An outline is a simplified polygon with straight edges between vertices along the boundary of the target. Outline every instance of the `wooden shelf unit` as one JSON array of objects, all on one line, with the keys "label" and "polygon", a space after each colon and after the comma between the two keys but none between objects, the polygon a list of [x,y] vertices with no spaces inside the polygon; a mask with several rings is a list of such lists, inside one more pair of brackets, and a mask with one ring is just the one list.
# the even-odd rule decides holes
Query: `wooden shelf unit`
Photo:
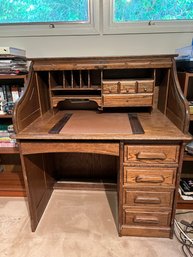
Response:
[{"label": "wooden shelf unit", "polygon": [[[185,72],[180,72],[180,71],[177,73],[181,88],[183,93],[185,97],[188,101],[192,101],[193,99],[193,73]],[[191,163],[193,163],[193,156],[189,154],[186,152],[184,152],[183,164],[182,168],[182,172],[181,176],[184,177],[192,176],[193,178],[193,165],[191,169]],[[193,200],[183,200],[179,195],[178,197],[178,201],[177,208],[182,209],[192,209],[193,207]],[[193,114],[190,114],[190,118],[189,129],[190,134],[193,135]]]},{"label": "wooden shelf unit", "polygon": [[[0,174],[0,196],[25,196],[25,190],[22,171],[20,156],[18,147],[0,147],[0,165],[4,166],[3,167],[3,171]],[[0,87],[3,85],[15,85],[23,87],[25,82],[26,82],[26,75],[0,75]],[[12,115],[8,114],[1,114],[0,117],[0,123],[11,124],[13,123],[12,119]]]}]

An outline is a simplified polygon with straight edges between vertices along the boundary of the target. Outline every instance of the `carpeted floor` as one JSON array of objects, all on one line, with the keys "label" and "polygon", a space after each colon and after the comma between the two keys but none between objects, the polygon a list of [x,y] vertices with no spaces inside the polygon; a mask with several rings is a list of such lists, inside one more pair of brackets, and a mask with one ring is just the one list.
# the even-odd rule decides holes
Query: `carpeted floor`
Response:
[{"label": "carpeted floor", "polygon": [[35,233],[31,233],[30,224],[26,202],[24,198],[0,198],[0,257],[139,257],[184,257],[183,253],[181,249],[181,244],[177,241],[175,237],[172,239],[152,238],[120,237],[118,236],[116,220],[117,211],[116,202],[116,193],[112,192],[88,191],[62,191],[56,190],[53,194],[42,219]]}]

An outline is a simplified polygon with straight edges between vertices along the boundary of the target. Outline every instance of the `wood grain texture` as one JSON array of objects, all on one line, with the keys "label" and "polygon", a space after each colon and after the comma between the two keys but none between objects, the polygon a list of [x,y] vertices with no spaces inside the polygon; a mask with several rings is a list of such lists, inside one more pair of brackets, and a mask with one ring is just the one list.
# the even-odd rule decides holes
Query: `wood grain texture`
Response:
[{"label": "wood grain texture", "polygon": [[172,207],[173,197],[173,190],[169,189],[161,190],[162,189],[157,190],[153,189],[150,191],[146,189],[138,190],[134,189],[130,188],[132,189],[125,189],[124,192],[124,206],[133,206],[150,207],[154,206],[155,208],[158,207]]},{"label": "wood grain texture", "polygon": [[176,164],[178,163],[179,153],[179,146],[177,145],[148,145],[138,146],[126,144],[125,147],[125,152],[124,161],[137,164],[141,163],[145,164],[149,163],[153,164],[157,163],[162,164],[168,164],[166,163],[172,164],[172,163]]},{"label": "wood grain texture", "polygon": [[172,67],[173,71],[172,73],[171,71],[171,76],[169,81],[168,98],[166,110],[166,114],[173,123],[180,129],[185,133],[188,133],[189,123],[190,118],[189,113],[189,109],[188,102],[184,96],[181,90],[176,71],[176,67],[175,62]]},{"label": "wood grain texture", "polygon": [[176,173],[176,169],[174,168],[149,167],[148,168],[144,167],[143,168],[135,167],[125,167],[124,170],[124,185],[130,186],[130,187],[134,186],[136,187],[159,186],[159,187],[163,186],[168,186],[172,188],[174,188],[176,180],[175,177]]},{"label": "wood grain texture", "polygon": [[153,94],[149,93],[140,93],[138,94],[109,94],[103,95],[103,106],[106,107],[117,107],[121,106],[122,107],[145,106],[152,106],[153,102]]},{"label": "wood grain texture", "polygon": [[167,117],[157,110],[150,113],[138,113],[138,117],[141,124],[144,130],[145,134],[134,135],[131,131],[127,113],[99,113],[95,111],[73,111],[73,116],[70,121],[60,133],[56,135],[52,135],[48,133],[51,128],[67,111],[59,111],[55,113],[52,111],[50,111],[45,114],[37,119],[30,125],[24,129],[19,133],[15,136],[19,139],[48,139],[52,140],[65,139],[73,139],[80,140],[84,139],[89,140],[155,140],[190,140],[191,137],[181,132]]},{"label": "wood grain texture", "polygon": [[22,150],[21,150],[23,155],[41,153],[49,153],[56,152],[54,153],[65,152],[69,152],[88,153],[92,153],[110,155],[119,156],[119,144],[117,143],[105,142],[107,143],[95,142],[61,142],[63,141],[57,142],[48,142],[40,141],[38,142],[22,142],[20,145]]},{"label": "wood grain texture", "polygon": [[172,59],[175,55],[153,55],[149,56],[132,56],[128,57],[122,56],[118,57],[99,57],[77,58],[35,58],[31,59],[34,63],[34,69],[39,71],[42,70],[60,70],[85,69],[93,69],[100,68],[104,69],[115,68],[143,68],[147,67],[160,68],[168,68],[172,66]]}]

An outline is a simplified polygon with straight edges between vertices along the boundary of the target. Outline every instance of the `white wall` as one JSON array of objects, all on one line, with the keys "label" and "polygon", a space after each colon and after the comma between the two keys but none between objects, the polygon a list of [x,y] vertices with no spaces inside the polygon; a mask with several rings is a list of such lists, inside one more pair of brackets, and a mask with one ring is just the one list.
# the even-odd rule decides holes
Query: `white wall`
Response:
[{"label": "white wall", "polygon": [[141,34],[119,35],[103,35],[81,36],[61,36],[35,37],[0,37],[0,46],[9,46],[21,48],[26,50],[28,58],[41,57],[65,57],[98,56],[110,56],[135,55],[170,54],[175,53],[175,49],[186,46],[191,44],[193,36],[193,33],[168,33],[166,34]]}]

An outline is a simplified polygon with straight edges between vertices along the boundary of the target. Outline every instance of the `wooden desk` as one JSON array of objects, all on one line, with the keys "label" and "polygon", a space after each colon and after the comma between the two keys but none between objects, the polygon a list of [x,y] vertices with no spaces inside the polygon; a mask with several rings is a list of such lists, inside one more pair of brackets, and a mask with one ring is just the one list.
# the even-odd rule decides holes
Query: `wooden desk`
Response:
[{"label": "wooden desk", "polygon": [[[184,143],[191,139],[187,133],[188,115],[188,106],[180,90],[173,61],[173,56],[144,56],[140,57],[131,57],[52,59],[38,59],[33,61],[27,89],[22,98],[16,106],[14,116],[16,133],[19,143],[25,183],[28,197],[32,231],[35,230],[57,182],[63,179],[65,182],[69,180],[84,181],[84,188],[86,188],[86,180],[114,181],[117,186],[119,217],[119,235],[172,237],[178,187],[184,149]],[[54,125],[60,124],[64,116],[68,118],[57,132]],[[129,119],[128,112],[133,114],[136,122],[133,127],[132,119]],[[77,103],[81,107],[77,111]],[[65,189],[67,184],[63,183]]]}]

